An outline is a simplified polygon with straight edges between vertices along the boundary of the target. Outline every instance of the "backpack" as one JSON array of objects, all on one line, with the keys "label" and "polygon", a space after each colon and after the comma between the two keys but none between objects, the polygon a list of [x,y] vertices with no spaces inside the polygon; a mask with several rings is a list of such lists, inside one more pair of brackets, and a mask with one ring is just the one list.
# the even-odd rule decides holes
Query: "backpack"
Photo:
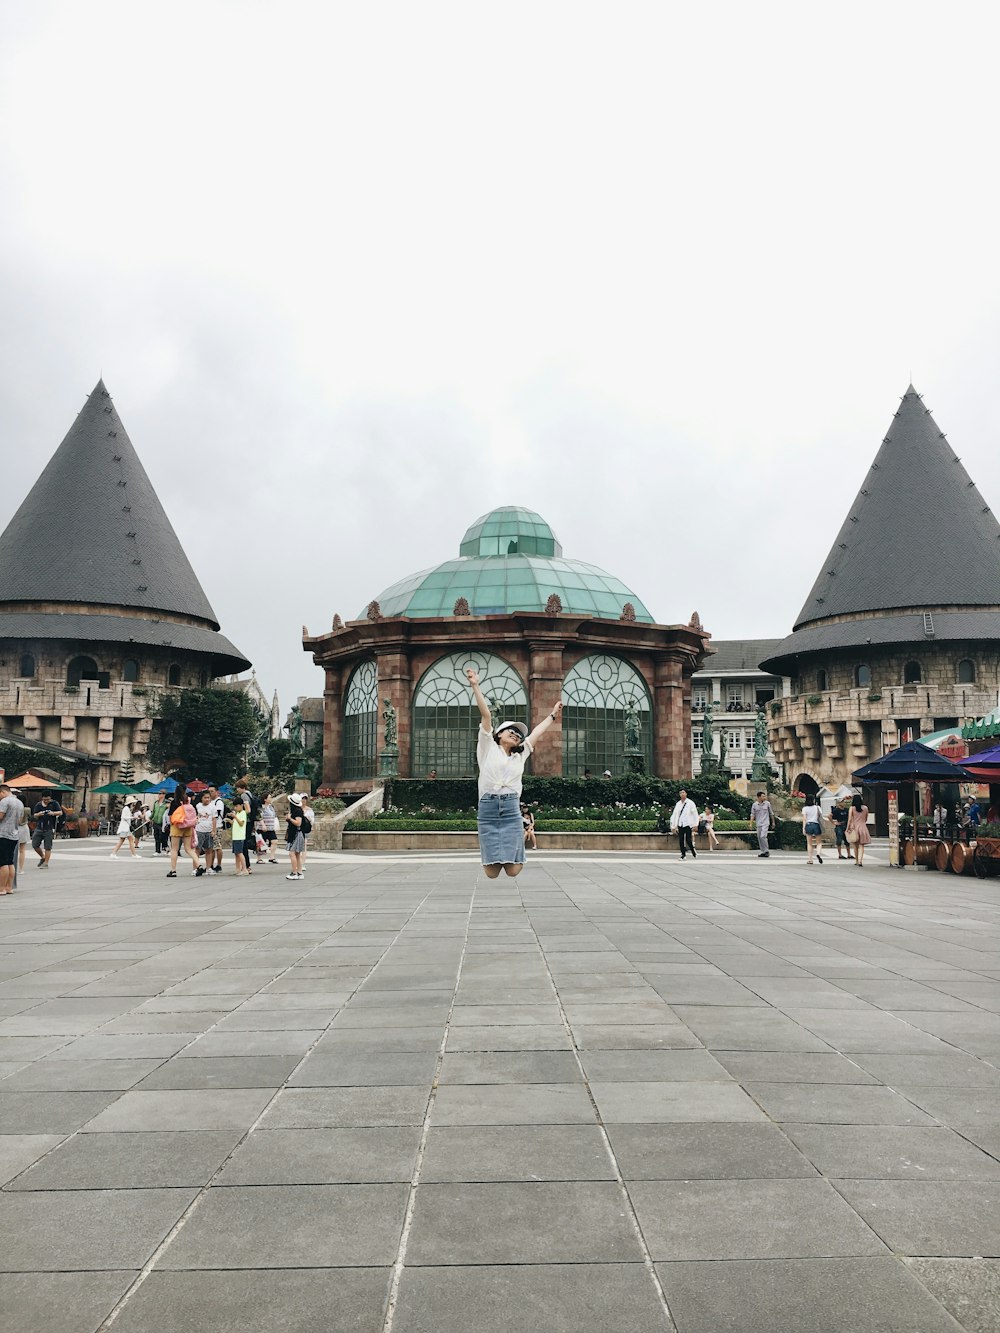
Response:
[{"label": "backpack", "polygon": [[310,820],[303,810],[301,814],[301,818],[300,831],[304,834],[309,834],[312,830],[312,824]]}]

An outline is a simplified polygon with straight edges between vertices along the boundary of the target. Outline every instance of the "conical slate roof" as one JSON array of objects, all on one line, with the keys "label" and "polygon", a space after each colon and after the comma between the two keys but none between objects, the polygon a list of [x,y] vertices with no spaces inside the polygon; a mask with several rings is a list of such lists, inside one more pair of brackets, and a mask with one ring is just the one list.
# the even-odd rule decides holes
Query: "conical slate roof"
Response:
[{"label": "conical slate roof", "polygon": [[61,444],[0,537],[0,602],[48,602],[131,607],[198,617],[219,628],[216,616],[138,457],[102,380],[98,382]]},{"label": "conical slate roof", "polygon": [[996,606],[1000,600],[1000,525],[914,388],[910,385],[843,525],[797,618],[795,629],[811,622],[848,614],[907,607]]},{"label": "conical slate roof", "polygon": [[0,537],[0,638],[98,641],[182,649],[211,657],[213,674],[244,670],[250,663],[219,631],[218,621],[125,430],[102,380],[98,382],[61,444]]},{"label": "conical slate roof", "polygon": [[765,670],[794,674],[799,656],[878,643],[918,643],[929,639],[1000,641],[1000,524],[914,387],[910,385],[797,619],[794,631],[759,664]]}]

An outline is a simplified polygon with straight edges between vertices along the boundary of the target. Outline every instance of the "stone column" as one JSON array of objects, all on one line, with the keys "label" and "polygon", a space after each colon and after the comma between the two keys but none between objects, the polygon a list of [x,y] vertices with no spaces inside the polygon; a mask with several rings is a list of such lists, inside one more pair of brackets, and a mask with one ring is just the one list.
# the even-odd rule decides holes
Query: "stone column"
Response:
[{"label": "stone column", "polygon": [[[529,696],[529,728],[533,729],[549,714],[560,700],[564,676],[562,643],[541,642],[529,644],[530,660],[528,688]],[[563,776],[563,744],[561,724],[553,724],[545,736],[531,762],[532,773],[539,776]]]},{"label": "stone column", "polygon": [[325,674],[323,756],[322,781],[324,785],[334,785],[342,779],[343,711],[343,670],[329,667]]},{"label": "stone column", "polygon": [[424,774],[413,774],[411,770],[412,754],[412,691],[409,656],[406,651],[392,650],[376,654],[378,687],[378,716],[377,751],[380,756],[385,746],[385,724],[381,716],[384,709],[383,699],[388,698],[396,710],[398,734],[398,774],[403,777],[422,777]]},{"label": "stone column", "polygon": [[685,729],[685,684],[682,663],[678,658],[664,657],[655,662],[654,687],[654,775],[664,778],[686,777],[691,766],[690,747],[690,690],[687,691],[687,725]]}]

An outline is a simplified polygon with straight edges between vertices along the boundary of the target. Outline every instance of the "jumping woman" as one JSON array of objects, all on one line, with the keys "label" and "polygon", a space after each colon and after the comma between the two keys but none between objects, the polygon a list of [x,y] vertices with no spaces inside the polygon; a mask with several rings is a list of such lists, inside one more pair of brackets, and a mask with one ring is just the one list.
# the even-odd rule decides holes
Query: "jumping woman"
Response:
[{"label": "jumping woman", "polygon": [[516,721],[502,722],[494,729],[488,704],[482,693],[476,671],[470,667],[466,671],[481,717],[477,743],[479,778],[478,827],[482,863],[487,877],[495,880],[503,869],[509,877],[518,876],[524,865],[524,834],[520,805],[524,764],[540,738],[561,715],[561,701],[529,735],[525,724]]}]

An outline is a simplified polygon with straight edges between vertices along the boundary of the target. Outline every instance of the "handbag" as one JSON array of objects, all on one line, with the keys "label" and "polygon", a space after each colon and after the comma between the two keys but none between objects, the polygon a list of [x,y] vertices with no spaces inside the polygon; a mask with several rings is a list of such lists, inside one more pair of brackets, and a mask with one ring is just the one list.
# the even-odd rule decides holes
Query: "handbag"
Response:
[{"label": "handbag", "polygon": [[859,841],[859,832],[853,827],[849,827],[846,833],[846,839],[849,844],[854,845]]},{"label": "handbag", "polygon": [[699,835],[705,835],[707,831],[707,825],[705,820],[702,818],[698,821],[697,831]]}]

